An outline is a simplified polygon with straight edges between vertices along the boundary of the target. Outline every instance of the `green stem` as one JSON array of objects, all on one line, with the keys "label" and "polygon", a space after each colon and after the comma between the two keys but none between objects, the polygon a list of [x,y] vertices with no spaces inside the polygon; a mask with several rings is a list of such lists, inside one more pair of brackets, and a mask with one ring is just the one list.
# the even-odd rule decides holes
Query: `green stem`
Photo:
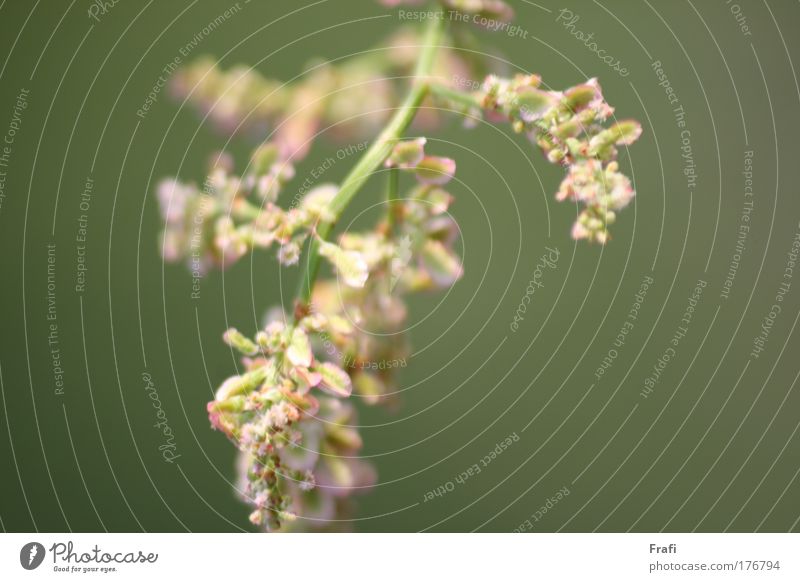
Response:
[{"label": "green stem", "polygon": [[309,245],[307,267],[298,289],[297,300],[301,308],[308,305],[320,265],[319,247],[321,240],[327,240],[338,220],[353,198],[377,169],[389,155],[394,145],[412,122],[422,101],[428,93],[430,85],[427,78],[431,73],[436,52],[439,47],[444,30],[445,19],[431,19],[428,24],[421,51],[415,72],[414,85],[402,104],[377,139],[345,178],[340,189],[331,202],[329,207],[333,220],[318,223],[316,230],[318,237],[312,237]]},{"label": "green stem", "polygon": [[448,102],[465,107],[469,110],[481,110],[482,106],[478,99],[469,93],[457,90],[443,85],[431,84],[429,90],[432,95]]}]

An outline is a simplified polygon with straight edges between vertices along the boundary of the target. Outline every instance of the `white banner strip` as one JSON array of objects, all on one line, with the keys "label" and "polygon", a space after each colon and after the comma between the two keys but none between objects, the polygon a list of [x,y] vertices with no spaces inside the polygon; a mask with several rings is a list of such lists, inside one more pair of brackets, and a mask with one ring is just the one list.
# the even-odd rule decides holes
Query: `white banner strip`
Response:
[{"label": "white banner strip", "polygon": [[180,579],[185,580],[318,580],[322,581],[431,580],[539,580],[554,581],[579,579],[624,581],[661,580],[800,580],[800,537],[794,534],[356,534],[0,534],[0,580],[98,579],[119,581]]}]

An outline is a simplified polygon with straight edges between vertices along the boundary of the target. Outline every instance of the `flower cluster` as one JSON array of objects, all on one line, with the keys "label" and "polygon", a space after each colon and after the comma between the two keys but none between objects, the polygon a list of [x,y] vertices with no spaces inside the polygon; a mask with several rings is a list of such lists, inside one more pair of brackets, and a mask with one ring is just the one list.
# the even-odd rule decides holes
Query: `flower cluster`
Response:
[{"label": "flower cluster", "polygon": [[275,145],[265,144],[254,152],[246,175],[239,177],[231,176],[232,162],[223,154],[213,158],[209,174],[201,188],[194,184],[186,184],[174,179],[163,180],[156,189],[164,225],[162,246],[164,258],[170,261],[187,260],[195,270],[205,271],[212,266],[229,266],[253,247],[267,247],[275,240],[288,244],[292,240],[287,229],[281,230],[281,226],[291,224],[291,220],[273,204],[282,186],[294,176],[293,165],[280,159]]},{"label": "flower cluster", "polygon": [[350,425],[355,421],[353,408],[340,400],[350,395],[352,388],[350,376],[334,363],[318,361],[312,350],[311,336],[330,332],[353,333],[347,322],[317,314],[302,318],[294,324],[287,324],[283,318],[273,319],[251,340],[233,328],[224,335],[224,341],[244,355],[245,373],[227,379],[217,391],[214,400],[208,404],[209,417],[213,427],[227,435],[240,449],[241,493],[254,507],[250,521],[271,531],[283,528],[299,515],[308,520],[331,520],[338,500],[352,491],[371,486],[375,477],[370,467],[353,456],[361,447],[360,435]]},{"label": "flower cluster", "polygon": [[[388,41],[387,45],[339,63],[313,63],[305,74],[296,81],[285,83],[266,77],[254,68],[238,65],[224,70],[214,59],[206,57],[198,59],[175,73],[171,86],[173,94],[198,109],[222,132],[231,133],[244,129],[257,136],[271,135],[271,141],[278,145],[286,158],[296,161],[305,157],[319,131],[339,142],[350,143],[370,138],[380,131],[406,87],[402,81],[412,72],[422,38],[415,28],[401,28]],[[474,59],[468,61],[451,52],[442,55],[433,72],[433,77],[448,78],[457,73],[466,77],[476,74]],[[430,130],[438,124],[438,117],[433,110],[419,112],[417,127]]]},{"label": "flower cluster", "polygon": [[[293,517],[303,516],[303,526],[339,521],[347,508],[346,496],[369,486],[374,480],[373,468],[355,457],[362,443],[356,430],[349,426],[354,420],[354,407],[340,400],[355,391],[369,404],[391,399],[397,366],[390,364],[406,357],[408,350],[403,328],[406,316],[403,293],[450,286],[462,275],[461,262],[454,249],[458,228],[447,212],[452,196],[442,188],[455,174],[454,160],[425,154],[425,138],[397,142],[386,162],[389,171],[414,175],[414,185],[403,198],[388,201],[392,212],[370,232],[341,234],[336,243],[318,239],[319,254],[331,263],[336,277],[317,283],[309,305],[298,305],[292,322],[281,311],[252,339],[231,328],[223,339],[242,354],[245,371],[224,381],[207,407],[212,426],[230,438],[241,452],[242,494],[254,507],[250,521],[269,530],[297,528]],[[278,260],[285,265],[297,262],[303,242],[315,236],[318,223],[333,221],[329,208],[338,187],[329,184],[312,189],[293,207],[284,211],[277,203],[280,190],[293,178],[293,170],[273,143],[257,148],[243,177],[233,175],[231,162],[218,157],[203,190],[168,179],[157,189],[165,223],[164,248],[167,259],[202,257],[204,267],[228,265],[253,249],[279,244]]]},{"label": "flower cluster", "polygon": [[[277,258],[282,265],[292,265],[298,262],[302,247],[319,222],[330,220],[328,205],[338,189],[333,184],[324,184],[310,190],[295,206],[285,210],[275,203],[283,185],[294,177],[294,167],[279,156],[279,148],[273,144],[266,144],[256,150],[245,174],[240,176],[230,173],[230,164],[215,166],[205,181],[203,189],[171,179],[161,182],[158,188],[160,207],[165,226],[163,233],[163,256],[168,261],[186,260],[192,268],[203,272],[211,266],[228,267],[253,249],[278,245]],[[367,273],[363,259],[351,252],[345,251],[333,244],[322,242],[322,254],[344,275],[344,281],[355,286],[363,286]]]},{"label": "flower cluster", "polygon": [[[276,309],[253,338],[230,328],[223,340],[242,355],[243,371],[223,382],[206,408],[212,427],[226,435],[239,449],[240,494],[252,507],[250,521],[266,530],[333,529],[347,523],[350,495],[367,489],[377,480],[372,466],[357,457],[362,445],[351,395],[369,404],[396,402],[396,370],[409,354],[405,297],[410,293],[449,288],[463,275],[462,261],[457,250],[460,229],[448,211],[453,198],[446,188],[455,174],[455,160],[426,153],[426,138],[402,139],[413,118],[427,128],[438,120],[423,99],[447,99],[474,115],[510,121],[516,131],[527,134],[553,163],[563,164],[568,170],[556,197],[573,200],[584,207],[571,235],[605,244],[609,226],[634,195],[630,180],[618,170],[618,148],[636,141],[642,130],[633,120],[606,124],[613,112],[595,79],[563,92],[545,91],[538,76],[488,77],[479,91],[465,93],[447,83],[440,92],[434,90],[439,78],[470,78],[471,64],[447,50],[435,64],[432,55],[440,46],[458,46],[470,35],[443,36],[444,20],[431,20],[424,42],[418,33],[402,30],[384,51],[368,51],[344,62],[315,65],[298,81],[284,85],[243,66],[223,71],[211,60],[199,61],[175,74],[173,89],[229,132],[246,126],[263,134],[274,127],[272,138],[256,149],[243,173],[236,173],[229,155],[216,155],[202,186],[169,178],[159,185],[157,193],[164,224],[162,247],[165,260],[187,261],[194,272],[228,266],[253,250],[276,246],[281,265],[298,265],[302,247],[310,249],[302,286],[291,314]],[[301,188],[288,208],[279,205],[279,194],[290,187],[295,174],[293,163],[304,157],[322,123],[345,141],[379,133],[378,138],[341,186],[330,184]],[[354,194],[382,164],[387,178],[386,215],[370,230],[327,238]],[[507,22],[514,14],[503,0],[440,0],[441,7],[478,18],[455,18],[455,22]],[[398,109],[395,79],[405,77],[413,69],[418,76],[409,96]],[[331,266],[329,278],[317,281],[318,261],[324,258]],[[418,5],[420,0],[381,0],[385,5]]]},{"label": "flower cluster", "polygon": [[[486,111],[488,120],[508,120],[516,132],[526,134],[530,140],[539,146],[549,161],[567,166],[567,174],[557,194],[557,200],[570,199],[584,206],[571,232],[574,238],[604,243],[609,239],[608,226],[617,218],[615,213],[629,204],[635,193],[629,178],[620,172],[617,162],[618,147],[632,144],[641,135],[642,129],[638,122],[631,120],[619,121],[606,125],[614,110],[605,100],[596,78],[563,91],[552,91],[541,88],[541,78],[536,75],[518,75],[510,80],[491,75],[484,82],[482,88],[472,96],[479,107]],[[470,108],[469,113],[474,116],[475,111]]]}]

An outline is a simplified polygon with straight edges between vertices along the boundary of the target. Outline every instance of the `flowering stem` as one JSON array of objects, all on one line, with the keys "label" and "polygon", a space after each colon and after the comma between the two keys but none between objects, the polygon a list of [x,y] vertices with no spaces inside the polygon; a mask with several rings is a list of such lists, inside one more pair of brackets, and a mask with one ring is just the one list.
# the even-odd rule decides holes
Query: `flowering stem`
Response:
[{"label": "flowering stem", "polygon": [[475,98],[472,94],[454,89],[440,84],[431,84],[429,88],[431,94],[441,99],[464,107],[470,110],[475,110],[480,111],[482,106],[479,100]]},{"label": "flowering stem", "polygon": [[320,222],[316,228],[317,236],[310,240],[307,266],[300,284],[297,301],[301,312],[308,305],[319,268],[320,260],[319,249],[321,241],[327,240],[339,218],[354,197],[380,165],[386,160],[396,142],[412,122],[422,101],[428,93],[430,86],[428,81],[434,62],[435,55],[440,43],[445,24],[445,19],[430,19],[428,25],[414,75],[414,86],[377,139],[345,178],[340,189],[328,207],[333,220]]}]

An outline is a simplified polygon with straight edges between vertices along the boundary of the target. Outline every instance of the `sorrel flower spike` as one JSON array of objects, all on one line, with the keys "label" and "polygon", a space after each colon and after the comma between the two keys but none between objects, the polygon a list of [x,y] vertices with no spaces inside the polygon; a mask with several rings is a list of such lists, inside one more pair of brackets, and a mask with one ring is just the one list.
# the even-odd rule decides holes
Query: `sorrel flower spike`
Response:
[{"label": "sorrel flower spike", "polygon": [[[377,478],[371,466],[355,457],[363,444],[355,425],[354,397],[368,404],[395,402],[396,376],[408,356],[406,294],[448,288],[462,278],[463,266],[457,250],[459,229],[448,210],[454,198],[446,189],[456,170],[455,160],[426,153],[426,139],[403,137],[414,119],[422,118],[430,128],[431,113],[420,109],[426,99],[437,99],[470,115],[506,121],[541,148],[548,160],[567,168],[556,198],[575,202],[583,207],[571,236],[606,243],[610,224],[635,195],[630,180],[618,170],[618,149],[636,141],[642,129],[635,121],[607,123],[613,112],[595,79],[562,92],[543,90],[539,76],[522,74],[510,79],[489,75],[479,89],[469,92],[435,82],[436,52],[445,44],[445,27],[509,21],[514,13],[502,0],[440,0],[439,7],[473,18],[430,18],[424,36],[392,45],[388,58],[355,60],[315,70],[307,80],[284,90],[246,67],[223,72],[207,60],[189,67],[176,77],[175,91],[190,96],[220,124],[230,129],[250,118],[286,127],[273,140],[257,147],[242,174],[237,174],[228,155],[216,154],[202,187],[172,179],[162,182],[157,192],[164,223],[162,247],[166,260],[184,260],[197,270],[229,266],[252,249],[276,246],[281,265],[299,265],[303,246],[308,249],[294,306],[271,310],[266,325],[252,337],[230,328],[222,339],[242,356],[242,371],[224,381],[206,407],[212,427],[226,435],[239,450],[240,494],[251,506],[250,521],[265,530],[337,529],[347,524],[350,496],[369,489]],[[385,70],[407,65],[416,62],[409,95],[396,107],[393,91],[380,92],[375,109],[395,111],[382,128],[358,123],[357,133],[377,132],[377,137],[340,184],[320,184],[281,207],[280,192],[293,188],[293,162],[306,154],[320,120],[336,122],[349,117],[353,109],[320,96],[361,76],[386,77]],[[385,214],[371,230],[332,235],[336,223],[353,198],[380,168],[387,176]],[[448,73],[468,70],[456,52],[443,52],[438,66]],[[322,258],[330,263],[330,277],[317,282]],[[418,0],[383,0],[386,5],[421,5]],[[410,60],[408,46],[422,47]],[[304,107],[319,100],[320,107]]]}]

